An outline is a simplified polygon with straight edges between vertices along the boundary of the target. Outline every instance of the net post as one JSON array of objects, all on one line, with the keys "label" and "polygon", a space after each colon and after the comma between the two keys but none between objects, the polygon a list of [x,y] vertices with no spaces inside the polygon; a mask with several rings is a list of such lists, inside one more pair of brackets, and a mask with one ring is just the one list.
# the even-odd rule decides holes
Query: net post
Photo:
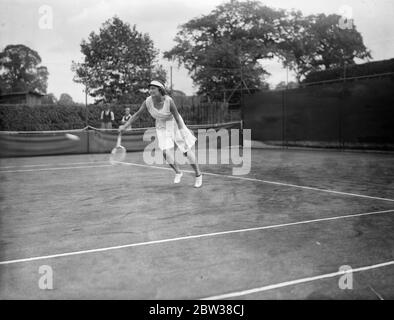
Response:
[{"label": "net post", "polygon": [[240,142],[241,141],[240,143],[242,148],[244,147],[244,142],[243,127],[243,121],[241,118],[240,123],[240,140],[241,138]]}]

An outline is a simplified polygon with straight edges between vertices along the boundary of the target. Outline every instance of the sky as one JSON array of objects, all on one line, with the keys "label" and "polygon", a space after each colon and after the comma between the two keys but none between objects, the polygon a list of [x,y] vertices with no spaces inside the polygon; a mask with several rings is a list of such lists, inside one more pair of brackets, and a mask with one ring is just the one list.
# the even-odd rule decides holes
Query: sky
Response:
[{"label": "sky", "polygon": [[[71,69],[71,62],[84,60],[80,50],[80,43],[93,31],[97,33],[102,23],[116,15],[131,25],[136,25],[139,32],[148,33],[153,41],[155,46],[160,52],[159,61],[169,73],[170,67],[173,67],[173,88],[191,95],[197,91],[186,69],[162,58],[163,52],[170,50],[175,44],[174,39],[180,25],[194,18],[209,14],[216,6],[229,1],[219,0],[70,0],[65,1],[55,0],[0,0],[0,51],[8,44],[23,44],[38,52],[42,59],[42,64],[49,68],[48,93],[54,93],[58,99],[61,93],[69,93],[76,102],[85,102],[85,96],[82,85],[73,82],[73,73]],[[276,8],[301,10],[304,14],[323,13],[327,14],[340,13],[344,6],[352,9],[353,18],[358,30],[362,35],[366,46],[372,51],[373,61],[394,58],[394,1],[388,0],[263,0],[262,4]],[[272,75],[266,79],[273,86],[286,79],[286,72],[279,61],[265,60],[261,63]],[[49,6],[52,13],[52,28],[43,28],[43,16]],[[290,71],[289,81],[295,78]]]}]

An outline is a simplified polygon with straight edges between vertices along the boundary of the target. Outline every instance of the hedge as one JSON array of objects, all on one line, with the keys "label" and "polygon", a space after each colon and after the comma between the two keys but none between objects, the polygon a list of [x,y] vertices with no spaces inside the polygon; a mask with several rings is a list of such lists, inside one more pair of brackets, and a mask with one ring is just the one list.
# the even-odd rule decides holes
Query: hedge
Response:
[{"label": "hedge", "polygon": [[[40,105],[36,106],[20,105],[0,105],[0,131],[29,131],[52,130],[59,130],[80,129],[86,127],[86,108],[82,105],[69,105],[65,106],[53,105]],[[183,118],[187,124],[223,122],[231,120],[227,104],[215,102],[211,103],[203,103],[199,101],[197,105],[185,105],[179,104],[178,107]],[[136,112],[140,106],[136,104],[132,105],[111,105],[111,109],[114,113],[115,120],[112,127],[116,128],[119,126],[126,107],[130,107],[132,114]],[[96,105],[88,105],[88,124],[94,127],[101,128],[101,123],[100,117],[103,107]],[[154,126],[155,122],[148,112],[144,112],[137,121],[133,123],[133,127],[150,127]]]},{"label": "hedge", "polygon": [[[52,130],[57,130],[80,129],[86,127],[86,109],[84,106],[74,105],[65,106],[53,105],[41,105],[37,106],[19,105],[0,105],[0,130],[5,131],[29,131]],[[99,128],[101,125],[100,117],[102,108],[96,105],[88,105],[88,124]],[[115,118],[114,127],[119,127],[126,105],[114,105],[110,107],[114,113]],[[146,113],[135,123],[136,127],[141,126],[152,125],[153,123]],[[139,105],[127,105],[131,110],[132,113],[138,109]]]}]

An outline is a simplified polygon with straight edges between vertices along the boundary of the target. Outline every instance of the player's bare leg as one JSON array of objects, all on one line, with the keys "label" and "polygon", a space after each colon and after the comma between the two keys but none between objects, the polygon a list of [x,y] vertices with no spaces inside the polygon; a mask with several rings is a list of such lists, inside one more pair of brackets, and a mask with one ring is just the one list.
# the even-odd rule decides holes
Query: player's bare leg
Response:
[{"label": "player's bare leg", "polygon": [[169,153],[166,152],[168,151],[163,150],[163,156],[164,158],[172,169],[174,170],[176,174],[174,179],[174,183],[176,184],[180,183],[183,173],[182,172],[175,161],[174,157]]},{"label": "player's bare leg", "polygon": [[191,150],[188,151],[183,154],[187,157],[191,166],[194,169],[196,178],[195,181],[194,187],[198,188],[202,186],[202,174],[199,167],[197,160],[196,162],[196,157],[193,151]]}]

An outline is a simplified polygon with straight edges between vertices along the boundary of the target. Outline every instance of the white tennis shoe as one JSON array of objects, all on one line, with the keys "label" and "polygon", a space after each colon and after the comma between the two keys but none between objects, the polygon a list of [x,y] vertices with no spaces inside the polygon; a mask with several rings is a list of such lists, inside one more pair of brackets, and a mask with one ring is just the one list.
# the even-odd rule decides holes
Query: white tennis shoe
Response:
[{"label": "white tennis shoe", "polygon": [[174,179],[174,183],[177,184],[179,184],[183,175],[183,174],[182,170],[181,172],[176,174]]},{"label": "white tennis shoe", "polygon": [[194,187],[196,188],[200,188],[202,185],[202,174],[199,174],[201,175],[195,178],[195,182]]}]

